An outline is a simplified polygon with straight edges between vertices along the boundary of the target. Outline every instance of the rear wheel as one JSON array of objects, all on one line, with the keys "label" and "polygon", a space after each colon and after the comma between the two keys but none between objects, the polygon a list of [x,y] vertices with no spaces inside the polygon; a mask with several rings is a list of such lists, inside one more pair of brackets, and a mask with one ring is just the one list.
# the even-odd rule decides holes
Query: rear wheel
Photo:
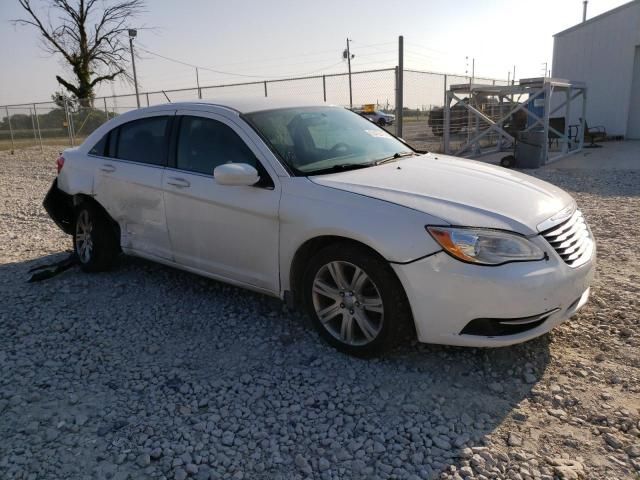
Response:
[{"label": "rear wheel", "polygon": [[85,202],[78,207],[75,218],[73,239],[74,251],[80,263],[82,269],[87,272],[94,272],[108,270],[115,265],[119,251],[117,235],[108,218],[97,206],[89,202]]},{"label": "rear wheel", "polygon": [[351,244],[334,244],[320,251],[310,262],[303,279],[304,297],[306,308],[317,330],[331,345],[344,352],[356,355],[369,355],[381,352],[391,347],[408,332],[411,321],[410,309],[402,286],[387,262],[381,258]]}]

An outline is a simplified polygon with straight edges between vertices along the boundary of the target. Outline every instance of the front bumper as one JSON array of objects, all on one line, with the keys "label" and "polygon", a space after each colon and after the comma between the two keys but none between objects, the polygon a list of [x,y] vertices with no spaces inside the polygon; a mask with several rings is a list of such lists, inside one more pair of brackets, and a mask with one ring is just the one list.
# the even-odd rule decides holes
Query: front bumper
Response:
[{"label": "front bumper", "polygon": [[[392,265],[404,287],[411,305],[419,342],[478,347],[498,347],[523,342],[544,334],[573,315],[587,302],[595,269],[595,248],[591,259],[578,268],[569,267],[553,251],[548,260],[529,262],[512,263],[493,267],[472,265],[461,262],[441,252],[415,262],[403,265],[397,264]],[[512,334],[502,332],[498,335],[467,334],[462,331],[474,320],[481,319],[516,324],[525,318],[544,318],[543,322],[532,322],[531,327]]]}]

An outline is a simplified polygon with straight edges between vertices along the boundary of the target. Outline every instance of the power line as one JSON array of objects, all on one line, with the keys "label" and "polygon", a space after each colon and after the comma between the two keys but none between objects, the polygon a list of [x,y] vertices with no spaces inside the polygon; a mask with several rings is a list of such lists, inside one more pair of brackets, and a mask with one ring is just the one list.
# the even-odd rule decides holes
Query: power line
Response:
[{"label": "power line", "polygon": [[216,70],[210,68],[197,65],[186,62],[165,56],[149,50],[139,47],[139,50],[141,50],[148,54],[179,64],[193,68],[197,68],[209,71],[220,74],[245,77],[252,78],[259,78],[256,76],[250,75],[238,74]]},{"label": "power line", "polygon": [[[277,69],[281,69],[294,66],[299,65],[317,64],[325,61],[325,59],[317,59],[313,60],[307,60],[307,61],[282,64],[263,65],[258,67],[262,70],[269,69],[267,70]],[[244,67],[237,69],[235,73],[240,74],[244,71],[248,70],[252,71],[257,67],[254,65],[248,68]],[[165,59],[160,58],[148,57],[148,58],[151,61],[155,60],[162,61]],[[196,68],[189,65],[188,68]],[[335,60],[335,52],[334,53],[333,57]],[[326,61],[330,61],[328,58]],[[261,78],[264,75],[260,75]],[[201,68],[203,67],[196,67]],[[188,74],[191,75],[191,73]]]},{"label": "power line", "polygon": [[222,67],[234,65],[255,64],[271,63],[272,62],[282,60],[300,58],[305,58],[318,55],[327,56],[331,53],[334,58],[335,56],[335,49],[330,50],[325,50],[321,51],[309,52],[302,54],[291,55],[279,57],[274,57],[265,59],[255,60],[249,60],[232,62],[228,63],[220,64],[219,67]]},{"label": "power line", "polygon": [[452,52],[448,52],[428,47],[427,47],[423,45],[411,42],[407,42],[409,47],[415,47],[423,50],[437,53],[443,55],[450,55],[451,53]]},{"label": "power line", "polygon": [[365,48],[373,49],[376,50],[381,51],[383,50],[377,47],[383,46],[394,45],[397,43],[395,42],[388,42],[373,44],[359,44],[356,40],[352,42],[355,43],[356,48],[362,49]]},{"label": "power line", "polygon": [[272,76],[271,77],[262,75],[252,75],[223,71],[189,63],[184,61],[162,55],[140,47],[138,49],[148,54],[182,65],[223,75],[234,76],[248,78],[258,78],[262,79],[269,78],[281,78],[282,76],[293,75],[301,75],[299,76],[307,75],[329,69],[342,63],[342,61],[337,62],[332,64],[309,72],[299,73],[289,73],[280,75],[276,77]]}]

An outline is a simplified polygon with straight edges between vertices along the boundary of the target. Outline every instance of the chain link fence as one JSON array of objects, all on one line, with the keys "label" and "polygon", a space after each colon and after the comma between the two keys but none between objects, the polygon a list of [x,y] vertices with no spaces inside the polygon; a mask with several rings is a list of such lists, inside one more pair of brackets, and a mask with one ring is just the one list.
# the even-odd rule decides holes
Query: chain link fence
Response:
[{"label": "chain link fence", "polygon": [[[302,102],[325,102],[359,109],[367,105],[385,113],[397,114],[395,102],[397,89],[396,68],[352,72],[350,89],[348,74],[333,74],[284,79],[207,86],[140,93],[139,98],[141,108],[170,102],[262,96],[277,99],[296,99]],[[64,101],[0,106],[0,151],[35,146],[54,145],[62,147],[78,145],[92,132],[109,119],[138,107],[135,94],[129,94],[95,98],[92,107],[81,107],[77,103]],[[445,90],[451,85],[471,82],[470,77],[405,69],[403,73],[403,139],[418,149],[441,152],[443,148],[443,139]],[[451,144],[463,143],[468,133],[469,120],[466,114],[451,113]],[[476,77],[473,82],[496,85],[507,85],[506,81]],[[384,127],[392,133],[396,132],[396,125],[392,124]]]}]

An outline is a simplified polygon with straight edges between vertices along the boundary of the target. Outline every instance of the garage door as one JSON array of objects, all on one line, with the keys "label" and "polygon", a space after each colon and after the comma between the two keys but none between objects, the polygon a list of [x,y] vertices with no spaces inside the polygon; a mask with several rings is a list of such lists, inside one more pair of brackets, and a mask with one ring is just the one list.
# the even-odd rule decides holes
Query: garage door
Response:
[{"label": "garage door", "polygon": [[626,137],[630,139],[640,139],[640,46],[635,46],[635,55],[633,75],[631,87],[630,106]]}]

